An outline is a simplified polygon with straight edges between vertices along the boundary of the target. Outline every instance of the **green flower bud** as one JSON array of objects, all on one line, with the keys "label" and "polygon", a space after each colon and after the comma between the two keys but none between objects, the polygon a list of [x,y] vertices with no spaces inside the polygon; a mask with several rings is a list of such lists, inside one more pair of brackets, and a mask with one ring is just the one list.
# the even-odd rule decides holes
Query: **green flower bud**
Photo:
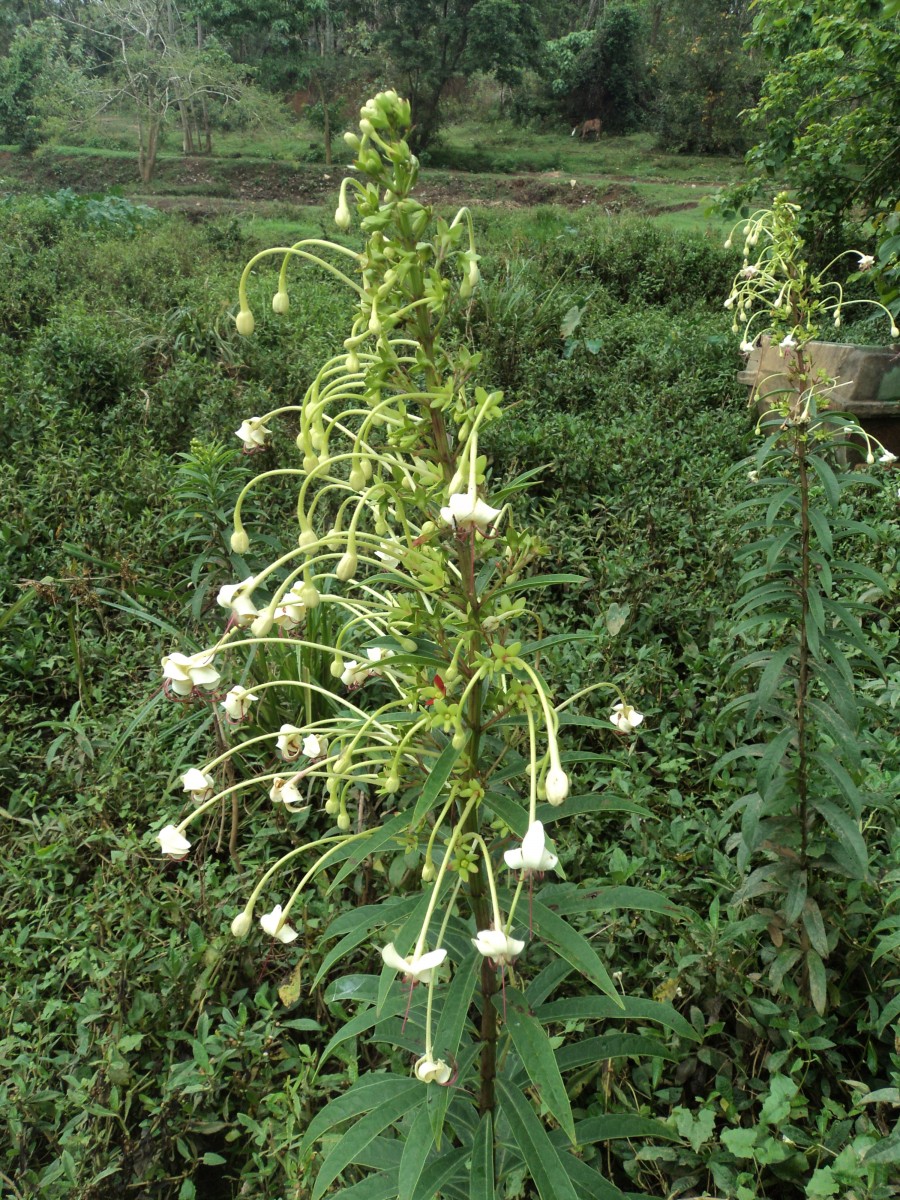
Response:
[{"label": "green flower bud", "polygon": [[235,939],[240,940],[246,937],[252,927],[252,911],[244,910],[233,919],[231,926],[231,933]]},{"label": "green flower bud", "polygon": [[250,336],[254,332],[255,326],[255,321],[252,312],[248,309],[242,309],[238,314],[236,318],[236,324],[237,332],[242,336]]},{"label": "green flower bud", "polygon": [[243,527],[235,529],[231,535],[230,543],[232,551],[239,554],[245,554],[249,550],[250,544],[250,540]]},{"label": "green flower bud", "polygon": [[333,678],[340,679],[343,673],[344,668],[342,659],[339,657],[335,657],[330,664],[330,673]]},{"label": "green flower bud", "polygon": [[347,550],[339,561],[335,571],[336,576],[340,581],[345,582],[351,579],[356,573],[358,566],[358,559],[356,554]]},{"label": "green flower bud", "polygon": [[320,601],[320,594],[312,581],[307,581],[302,586],[299,593],[301,601],[306,608],[312,608],[317,607]]},{"label": "green flower bud", "polygon": [[340,805],[338,800],[331,796],[326,802],[324,807],[326,814],[333,816],[339,812]]},{"label": "green flower bud", "polygon": [[287,291],[279,291],[272,297],[272,307],[274,312],[278,314],[284,314],[288,312],[289,308],[289,297]]},{"label": "green flower bud", "polygon": [[348,831],[351,826],[351,820],[349,815],[345,810],[339,813],[337,820],[337,825],[340,830],[344,832]]}]

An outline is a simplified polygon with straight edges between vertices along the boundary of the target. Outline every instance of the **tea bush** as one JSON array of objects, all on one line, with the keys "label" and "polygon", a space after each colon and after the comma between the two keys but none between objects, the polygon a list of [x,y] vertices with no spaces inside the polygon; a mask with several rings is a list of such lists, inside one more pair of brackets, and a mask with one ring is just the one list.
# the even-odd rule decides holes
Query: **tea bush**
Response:
[{"label": "tea bush", "polygon": [[[179,795],[179,776],[218,737],[211,713],[162,705],[155,666],[186,624],[199,646],[219,619],[210,611],[216,587],[246,573],[220,534],[248,468],[231,433],[247,414],[299,399],[322,360],[339,347],[346,305],[327,279],[309,276],[282,321],[261,319],[253,342],[238,341],[233,328],[234,279],[254,246],[233,227],[194,227],[167,217],[139,229],[93,225],[58,202],[6,200],[0,208],[0,781],[6,905],[0,936],[4,964],[0,1042],[0,1168],[25,1197],[107,1200],[130,1192],[161,1200],[307,1196],[313,1161],[300,1142],[313,1113],[378,1060],[363,1041],[347,1040],[316,1072],[325,1043],[352,1018],[353,975],[340,982],[313,948],[318,929],[337,915],[332,901],[311,889],[300,942],[269,955],[255,939],[236,953],[223,934],[243,892],[228,863],[228,830],[214,820],[190,869],[173,874],[159,861],[144,832]],[[859,782],[885,798],[867,833],[874,868],[839,914],[855,951],[836,959],[833,1005],[819,1016],[799,988],[775,1000],[762,973],[773,956],[767,914],[728,906],[739,879],[733,849],[735,782],[710,768],[745,730],[721,711],[738,690],[729,675],[740,519],[726,513],[746,498],[745,472],[727,473],[746,454],[752,430],[722,303],[736,264],[719,246],[600,216],[569,237],[552,222],[528,256],[508,223],[482,247],[484,283],[449,335],[484,352],[484,371],[516,402],[507,422],[484,436],[493,480],[543,467],[521,499],[542,540],[543,568],[582,574],[583,586],[548,590],[537,607],[547,636],[583,630],[584,640],[544,648],[541,670],[571,691],[613,677],[642,699],[647,722],[627,757],[611,751],[611,734],[573,721],[564,728],[583,791],[604,790],[611,812],[579,818],[580,848],[562,863],[571,879],[595,890],[641,884],[658,892],[665,912],[585,909],[571,915],[629,994],[671,1001],[700,1040],[658,1031],[659,1055],[638,1057],[626,1041],[602,1046],[566,1078],[579,1118],[666,1118],[671,1136],[620,1136],[606,1143],[604,1169],[625,1192],[765,1197],[888,1199],[898,1071],[898,753],[896,485],[883,483],[847,512],[876,530],[853,541],[852,554],[889,580],[864,628],[886,658],[885,677],[866,684],[873,741]],[[290,830],[252,833],[251,807],[240,813],[240,857],[272,862]],[[390,863],[375,858],[355,879],[359,907]],[[266,516],[291,513],[287,488],[274,490]],[[613,1030],[573,1016],[567,1022],[607,1039]],[[250,280],[253,299],[268,295],[268,276]],[[351,964],[364,973],[370,960],[362,947]],[[588,698],[580,714],[606,717]]]}]

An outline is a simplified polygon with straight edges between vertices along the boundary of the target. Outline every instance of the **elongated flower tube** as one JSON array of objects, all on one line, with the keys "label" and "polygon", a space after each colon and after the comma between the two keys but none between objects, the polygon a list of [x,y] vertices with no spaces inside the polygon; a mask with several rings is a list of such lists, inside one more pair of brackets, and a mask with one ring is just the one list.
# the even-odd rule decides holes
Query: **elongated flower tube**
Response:
[{"label": "elongated flower tube", "polygon": [[286,922],[283,918],[281,905],[275,905],[271,911],[263,915],[260,919],[260,924],[263,930],[272,937],[285,944],[295,941],[299,935],[297,931]]},{"label": "elongated flower tube", "polygon": [[392,942],[381,949],[382,958],[385,965],[402,973],[407,981],[430,983],[433,978],[434,972],[443,962],[447,955],[446,949],[442,948],[417,954],[414,952],[406,957],[400,955]]},{"label": "elongated flower tube", "polygon": [[156,835],[156,839],[160,844],[161,850],[164,855],[175,858],[183,858],[189,852],[191,844],[177,828],[170,824],[165,827]]},{"label": "elongated flower tube", "polygon": [[512,937],[497,929],[479,930],[476,937],[470,940],[481,955],[493,961],[499,966],[505,966],[512,962],[521,954],[525,945],[524,941]]},{"label": "elongated flower tube", "polygon": [[542,872],[555,869],[558,863],[558,857],[545,848],[545,834],[542,822],[535,820],[529,827],[521,846],[504,853],[504,859],[508,867],[527,873]]},{"label": "elongated flower tube", "polygon": [[441,1085],[446,1085],[452,1077],[452,1068],[442,1059],[435,1060],[431,1055],[426,1053],[417,1060],[414,1067],[414,1073],[417,1079],[425,1083],[437,1083]]}]

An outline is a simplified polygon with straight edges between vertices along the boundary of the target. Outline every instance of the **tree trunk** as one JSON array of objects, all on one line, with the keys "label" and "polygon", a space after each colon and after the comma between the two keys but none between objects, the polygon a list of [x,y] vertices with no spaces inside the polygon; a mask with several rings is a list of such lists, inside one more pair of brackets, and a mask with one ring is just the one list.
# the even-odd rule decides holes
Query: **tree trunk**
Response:
[{"label": "tree trunk", "polygon": [[139,123],[139,167],[141,180],[145,184],[149,184],[154,178],[158,150],[160,127],[161,122],[159,116],[151,113],[148,118],[145,138],[142,124]]}]

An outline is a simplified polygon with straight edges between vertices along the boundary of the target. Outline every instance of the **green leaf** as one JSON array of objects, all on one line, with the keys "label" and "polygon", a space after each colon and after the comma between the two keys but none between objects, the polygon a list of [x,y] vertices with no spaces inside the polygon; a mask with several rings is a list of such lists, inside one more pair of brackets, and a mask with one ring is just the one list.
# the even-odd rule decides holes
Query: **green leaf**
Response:
[{"label": "green leaf", "polygon": [[539,900],[560,915],[576,913],[604,913],[617,910],[640,911],[649,911],[675,918],[689,919],[695,915],[691,911],[676,904],[666,896],[646,888],[627,885],[600,888],[596,891],[589,891],[569,884],[557,885],[551,884],[542,888],[538,895]]},{"label": "green leaf", "polygon": [[330,894],[350,875],[354,873],[362,862],[402,835],[408,825],[407,814],[398,814],[370,836],[345,846],[341,846],[329,860],[330,865],[345,858],[344,864],[327,887],[326,894]]},{"label": "green leaf", "polygon": [[493,1130],[491,1114],[487,1112],[482,1117],[476,1132],[473,1144],[471,1159],[469,1200],[495,1200]]},{"label": "green leaf", "polygon": [[673,1061],[682,1061],[683,1053],[643,1034],[612,1034],[590,1038],[582,1038],[560,1048],[555,1054],[560,1071],[565,1071],[581,1066],[621,1057],[650,1057]]},{"label": "green leaf", "polygon": [[812,807],[821,814],[837,836],[842,848],[846,853],[842,859],[852,870],[852,877],[862,880],[867,878],[869,865],[867,848],[857,822],[832,801],[824,799],[817,799],[812,802]]},{"label": "green leaf", "polygon": [[398,1172],[398,1200],[411,1200],[422,1174],[430,1151],[435,1142],[427,1108],[423,1105],[415,1116],[405,1139]]},{"label": "green leaf", "polygon": [[864,1151],[862,1158],[864,1164],[874,1163],[885,1164],[900,1164],[900,1125],[897,1125],[888,1136]]},{"label": "green leaf", "polygon": [[502,1110],[532,1181],[535,1185],[542,1200],[579,1200],[563,1164],[559,1152],[550,1140],[543,1125],[526,1099],[518,1089],[509,1085],[503,1077],[498,1077],[497,1086],[501,1101]]},{"label": "green leaf", "polygon": [[757,767],[756,776],[757,791],[764,797],[779,770],[788,747],[795,735],[795,730],[790,726],[780,731],[767,745]]},{"label": "green leaf", "polygon": [[395,1172],[387,1172],[382,1170],[368,1176],[353,1186],[341,1189],[340,1200],[396,1200],[397,1190],[397,1180]]},{"label": "green leaf", "polygon": [[825,969],[821,956],[813,949],[808,949],[805,956],[808,975],[810,997],[816,1010],[820,1016],[825,1014],[827,1003],[827,986]]},{"label": "green leaf", "polygon": [[[466,1157],[458,1148],[454,1148],[432,1162],[428,1164],[420,1179],[412,1200],[433,1200],[446,1189],[456,1175],[465,1180],[466,1172]],[[343,1200],[343,1192],[340,1199]]]},{"label": "green leaf", "polygon": [[454,765],[462,752],[462,748],[455,748],[451,740],[446,746],[431,769],[425,784],[415,806],[412,818],[408,823],[411,829],[415,829],[434,805],[451,774]]},{"label": "green leaf", "polygon": [[[479,971],[481,960],[480,954],[472,948],[470,954],[457,965],[447,988],[434,1039],[436,1054],[448,1061],[457,1057]],[[427,1094],[427,1104],[436,1146],[440,1151],[443,1123],[452,1093],[450,1088],[429,1087]]]},{"label": "green leaf", "polygon": [[824,958],[828,953],[828,947],[827,936],[821,912],[818,905],[814,899],[807,897],[802,910],[802,916],[803,924],[813,948]]},{"label": "green leaf", "polygon": [[381,1073],[372,1073],[363,1076],[346,1092],[334,1099],[311,1120],[300,1146],[301,1155],[306,1153],[318,1139],[335,1127],[342,1123],[397,1099],[415,1094],[421,1099],[423,1085],[418,1081],[405,1076]]},{"label": "green leaf", "polygon": [[325,1157],[314,1184],[311,1200],[320,1200],[328,1188],[346,1167],[355,1162],[357,1158],[382,1131],[393,1124],[408,1112],[423,1101],[422,1089],[426,1086],[417,1080],[395,1076],[395,1082],[410,1085],[401,1089],[395,1088],[392,1093],[354,1123],[340,1138]]},{"label": "green leaf", "polygon": [[587,577],[571,574],[549,574],[531,577],[506,585],[495,593],[497,596],[552,586],[582,584],[588,582]]},{"label": "green leaf", "polygon": [[[574,1122],[565,1086],[548,1036],[540,1022],[519,1007],[517,994],[511,993],[506,1004],[506,1026],[519,1057],[532,1083],[538,1090],[542,1103],[555,1118],[574,1145]],[[496,994],[493,999],[498,1010],[502,1010],[503,1002]]]},{"label": "green leaf", "polygon": [[534,1015],[542,1022],[554,1021],[628,1019],[654,1022],[693,1042],[702,1040],[693,1026],[670,1004],[634,997],[622,997],[620,1006],[603,996],[580,996],[546,1003],[535,1009]]},{"label": "green leaf", "polygon": [[622,1000],[605,967],[588,941],[563,920],[535,898],[532,902],[532,921],[535,931],[565,959],[621,1007]]},{"label": "green leaf", "polygon": [[575,1128],[577,1145],[593,1144],[604,1141],[638,1138],[655,1138],[676,1142],[680,1140],[680,1135],[668,1125],[660,1121],[632,1114],[610,1114],[589,1118],[579,1122]]},{"label": "green leaf", "polygon": [[807,458],[808,463],[813,467],[823,486],[827,500],[833,510],[839,506],[841,486],[831,467],[819,455],[809,454]]}]

